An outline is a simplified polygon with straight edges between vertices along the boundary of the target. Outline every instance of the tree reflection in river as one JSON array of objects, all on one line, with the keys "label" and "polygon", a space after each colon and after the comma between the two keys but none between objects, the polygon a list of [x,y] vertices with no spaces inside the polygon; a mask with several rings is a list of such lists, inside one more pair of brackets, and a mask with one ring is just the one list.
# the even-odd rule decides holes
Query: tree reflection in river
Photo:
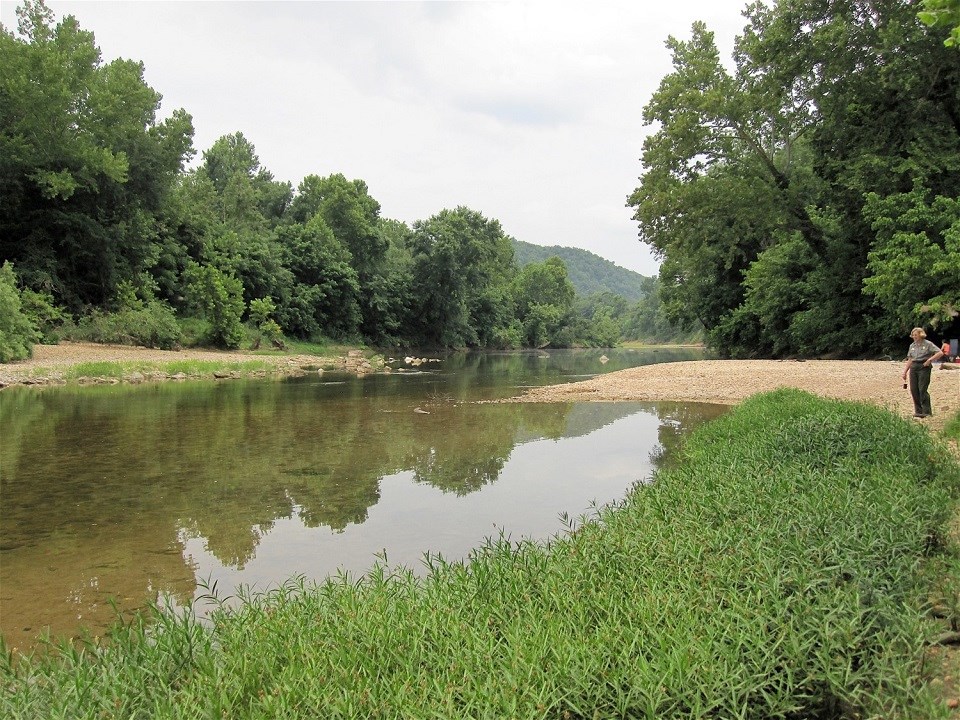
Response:
[{"label": "tree reflection in river", "polygon": [[[543,510],[553,521],[561,510],[578,513],[599,494],[611,499],[649,472],[650,455],[720,409],[668,407],[661,423],[656,405],[616,404],[581,405],[475,404],[463,400],[513,393],[515,382],[530,380],[527,370],[495,371],[479,360],[468,368],[466,382],[461,371],[410,377],[343,378],[313,377],[300,380],[4,390],[0,395],[0,490],[3,499],[0,529],[0,629],[11,644],[22,645],[46,626],[56,633],[73,633],[80,623],[100,629],[111,620],[110,597],[124,610],[135,609],[161,592],[189,605],[198,580],[215,570],[240,579],[278,582],[300,571],[314,577],[344,565],[360,571],[397,535],[408,559],[436,547],[467,548],[477,537],[452,538],[464,524],[455,514],[488,518],[469,532],[487,532],[510,510],[522,518]],[[616,438],[604,452],[600,429],[632,416],[650,418],[650,437]],[[564,446],[581,437],[599,452],[570,479]],[[370,511],[380,503],[385,478],[397,499],[370,524]],[[526,469],[504,472],[521,445]],[[439,496],[415,492],[405,479],[438,491]],[[268,537],[273,560],[257,557]],[[541,533],[543,528],[519,525],[517,533]],[[538,490],[522,479],[542,473]],[[478,499],[451,505],[441,497]],[[498,373],[510,381],[498,386],[490,380]],[[477,492],[497,484],[496,494]],[[556,501],[556,508],[533,507]]]}]

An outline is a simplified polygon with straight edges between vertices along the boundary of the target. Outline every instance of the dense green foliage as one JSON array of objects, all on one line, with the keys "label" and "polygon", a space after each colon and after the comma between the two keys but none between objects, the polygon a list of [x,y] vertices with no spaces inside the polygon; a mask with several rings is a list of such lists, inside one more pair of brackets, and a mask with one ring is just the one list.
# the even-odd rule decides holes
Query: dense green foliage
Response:
[{"label": "dense green foliage", "polygon": [[572,531],[545,544],[494,539],[461,564],[426,557],[431,574],[420,579],[404,568],[377,567],[361,578],[335,577],[315,586],[300,582],[215,609],[209,624],[161,612],[150,626],[134,622],[114,631],[111,643],[2,663],[4,717],[145,716],[158,718],[367,717],[870,717],[935,718],[945,716],[923,684],[923,613],[932,592],[921,567],[944,552],[942,530],[960,486],[960,466],[922,429],[878,408],[829,401],[791,390],[756,397],[694,434],[675,463],[616,507],[603,508]]},{"label": "dense green foliage", "polygon": [[161,123],[155,119],[161,96],[144,83],[142,64],[121,59],[103,65],[91,33],[80,29],[74,18],[68,17],[54,27],[52,13],[41,3],[28,3],[18,10],[22,40],[5,30],[0,35],[0,155],[0,257],[13,261],[27,287],[52,292],[59,302],[76,311],[88,305],[104,306],[113,298],[120,281],[132,279],[157,263],[164,201],[191,152],[192,124],[189,116],[180,110]]},{"label": "dense green foliage", "polygon": [[30,356],[32,344],[40,338],[39,332],[31,319],[24,311],[15,273],[10,263],[5,261],[0,267],[0,362],[23,359]]},{"label": "dense green foliage", "polygon": [[[725,69],[708,28],[697,22],[688,41],[668,40],[674,66],[645,109],[644,119],[658,128],[644,143],[642,183],[629,198],[643,238],[663,259],[660,276],[666,313],[675,321],[702,323],[711,344],[727,355],[851,355],[901,352],[909,327],[929,326],[935,339],[960,334],[960,69],[960,53],[944,44],[944,31],[918,22],[916,4],[901,0],[877,3],[860,0],[782,0],[748,6],[748,25],[736,42],[732,70]],[[955,1],[926,3],[938,7],[955,20]]]},{"label": "dense green foliage", "polygon": [[[628,273],[582,250],[534,247],[507,237],[496,220],[461,206],[409,225],[383,217],[365,182],[339,174],[307,175],[295,188],[262,166],[252,143],[239,132],[219,138],[188,171],[194,153],[192,119],[183,108],[160,120],[160,94],[145,83],[143,65],[129,60],[103,61],[92,34],[69,16],[58,23],[41,0],[27,0],[18,11],[19,29],[0,31],[0,260],[13,262],[19,276],[21,301],[47,342],[61,336],[116,337],[130,342],[239,344],[327,337],[390,346],[492,347],[606,345],[625,338],[658,341],[705,339],[724,355],[863,355],[902,352],[905,328],[927,325],[934,340],[960,335],[960,314],[960,53],[950,45],[957,25],[956,0],[928,0],[919,8],[905,0],[791,0],[751,5],[728,71],[705,25],[696,24],[689,41],[668,40],[675,64],[645,109],[644,119],[657,127],[644,144],[642,183],[630,197],[642,236],[663,261],[658,282]],[[526,297],[538,284],[521,277],[530,261],[541,266],[559,256],[577,295],[571,304]],[[273,303],[268,333],[250,313],[252,301]],[[142,339],[128,331],[143,320],[154,327]],[[125,302],[131,290],[143,307]]]},{"label": "dense green foliage", "polygon": [[[389,346],[498,347],[617,344],[626,320],[616,315],[576,312],[567,294],[535,298],[539,283],[529,281],[514,259],[514,243],[496,221],[466,207],[443,210],[411,226],[383,217],[365,182],[338,174],[305,176],[295,189],[262,166],[252,143],[240,132],[223,136],[204,152],[196,168],[185,170],[194,155],[192,117],[182,109],[159,121],[160,94],[145,84],[142,64],[124,60],[103,63],[93,35],[69,16],[58,23],[41,0],[26,0],[18,10],[19,29],[0,31],[0,225],[0,259],[13,262],[47,340],[65,337],[171,346],[197,342],[233,348],[241,344],[331,338]],[[567,274],[563,266],[544,262],[568,249],[554,248],[536,263],[545,272]],[[258,317],[254,302],[270,306],[270,318]]]},{"label": "dense green foliage", "polygon": [[952,46],[960,49],[960,0],[923,0],[922,9],[918,14],[919,18],[928,25],[948,28],[949,33],[948,37],[944,41],[945,46]]}]

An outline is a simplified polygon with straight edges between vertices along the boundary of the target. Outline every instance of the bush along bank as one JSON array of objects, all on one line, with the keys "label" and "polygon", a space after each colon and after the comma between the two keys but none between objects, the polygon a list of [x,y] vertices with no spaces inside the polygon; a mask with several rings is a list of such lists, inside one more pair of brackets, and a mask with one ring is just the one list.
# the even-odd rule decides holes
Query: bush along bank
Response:
[{"label": "bush along bank", "polygon": [[635,488],[623,502],[599,510],[547,544],[494,538],[462,563],[427,557],[429,576],[380,565],[361,578],[339,577],[314,585],[299,581],[214,611],[209,623],[165,613],[117,628],[107,643],[3,661],[0,712],[4,717],[247,718],[612,718],[937,718],[946,714],[925,685],[923,661],[930,592],[923,568],[950,551],[942,534],[960,488],[960,465],[922,429],[876,407],[825,400],[791,389],[756,396],[692,435],[675,465]]}]

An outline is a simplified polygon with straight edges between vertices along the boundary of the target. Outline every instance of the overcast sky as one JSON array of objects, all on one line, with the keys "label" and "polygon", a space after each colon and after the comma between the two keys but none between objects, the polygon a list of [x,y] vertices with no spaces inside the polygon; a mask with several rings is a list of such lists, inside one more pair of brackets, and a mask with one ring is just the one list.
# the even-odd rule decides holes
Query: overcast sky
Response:
[{"label": "overcast sky", "polygon": [[[688,39],[692,22],[702,19],[715,33],[722,58],[728,63],[734,36],[743,29],[745,0],[689,0],[675,3],[632,0],[425,2],[123,2],[47,0],[57,17],[74,14],[83,28],[94,32],[105,62],[120,57],[143,61],[148,84],[163,95],[161,118],[182,107],[193,116],[197,159],[222,135],[240,131],[255,146],[262,166],[296,187],[305,175],[340,173],[366,182],[384,217],[412,223],[461,204],[500,221],[506,234],[531,244],[581,247],[644,275],[656,275],[658,263],[641,242],[625,200],[638,183],[643,137],[642,109],[671,67],[664,41],[670,35]],[[6,28],[16,28],[16,1],[0,0],[0,17]]]}]

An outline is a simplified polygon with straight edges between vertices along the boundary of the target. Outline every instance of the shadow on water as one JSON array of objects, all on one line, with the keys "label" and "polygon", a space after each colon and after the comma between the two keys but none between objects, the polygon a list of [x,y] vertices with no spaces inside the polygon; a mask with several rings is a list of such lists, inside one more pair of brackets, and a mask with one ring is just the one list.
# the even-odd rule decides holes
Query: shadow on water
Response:
[{"label": "shadow on water", "polygon": [[0,498],[0,628],[9,645],[25,647],[46,627],[54,634],[73,634],[82,625],[99,632],[112,620],[111,598],[125,612],[165,594],[183,606],[196,596],[198,579],[214,581],[226,593],[241,584],[264,588],[299,573],[318,580],[339,569],[362,573],[384,551],[391,563],[415,567],[426,550],[459,559],[492,534],[545,538],[561,530],[560,513],[576,515],[621,497],[633,483],[647,479],[690,429],[725,410],[717,406],[663,403],[527,404],[475,404],[472,400],[516,394],[519,387],[587,376],[600,353],[579,358],[572,354],[454,355],[421,374],[353,378],[319,375],[293,380],[5,390],[0,396]]}]

